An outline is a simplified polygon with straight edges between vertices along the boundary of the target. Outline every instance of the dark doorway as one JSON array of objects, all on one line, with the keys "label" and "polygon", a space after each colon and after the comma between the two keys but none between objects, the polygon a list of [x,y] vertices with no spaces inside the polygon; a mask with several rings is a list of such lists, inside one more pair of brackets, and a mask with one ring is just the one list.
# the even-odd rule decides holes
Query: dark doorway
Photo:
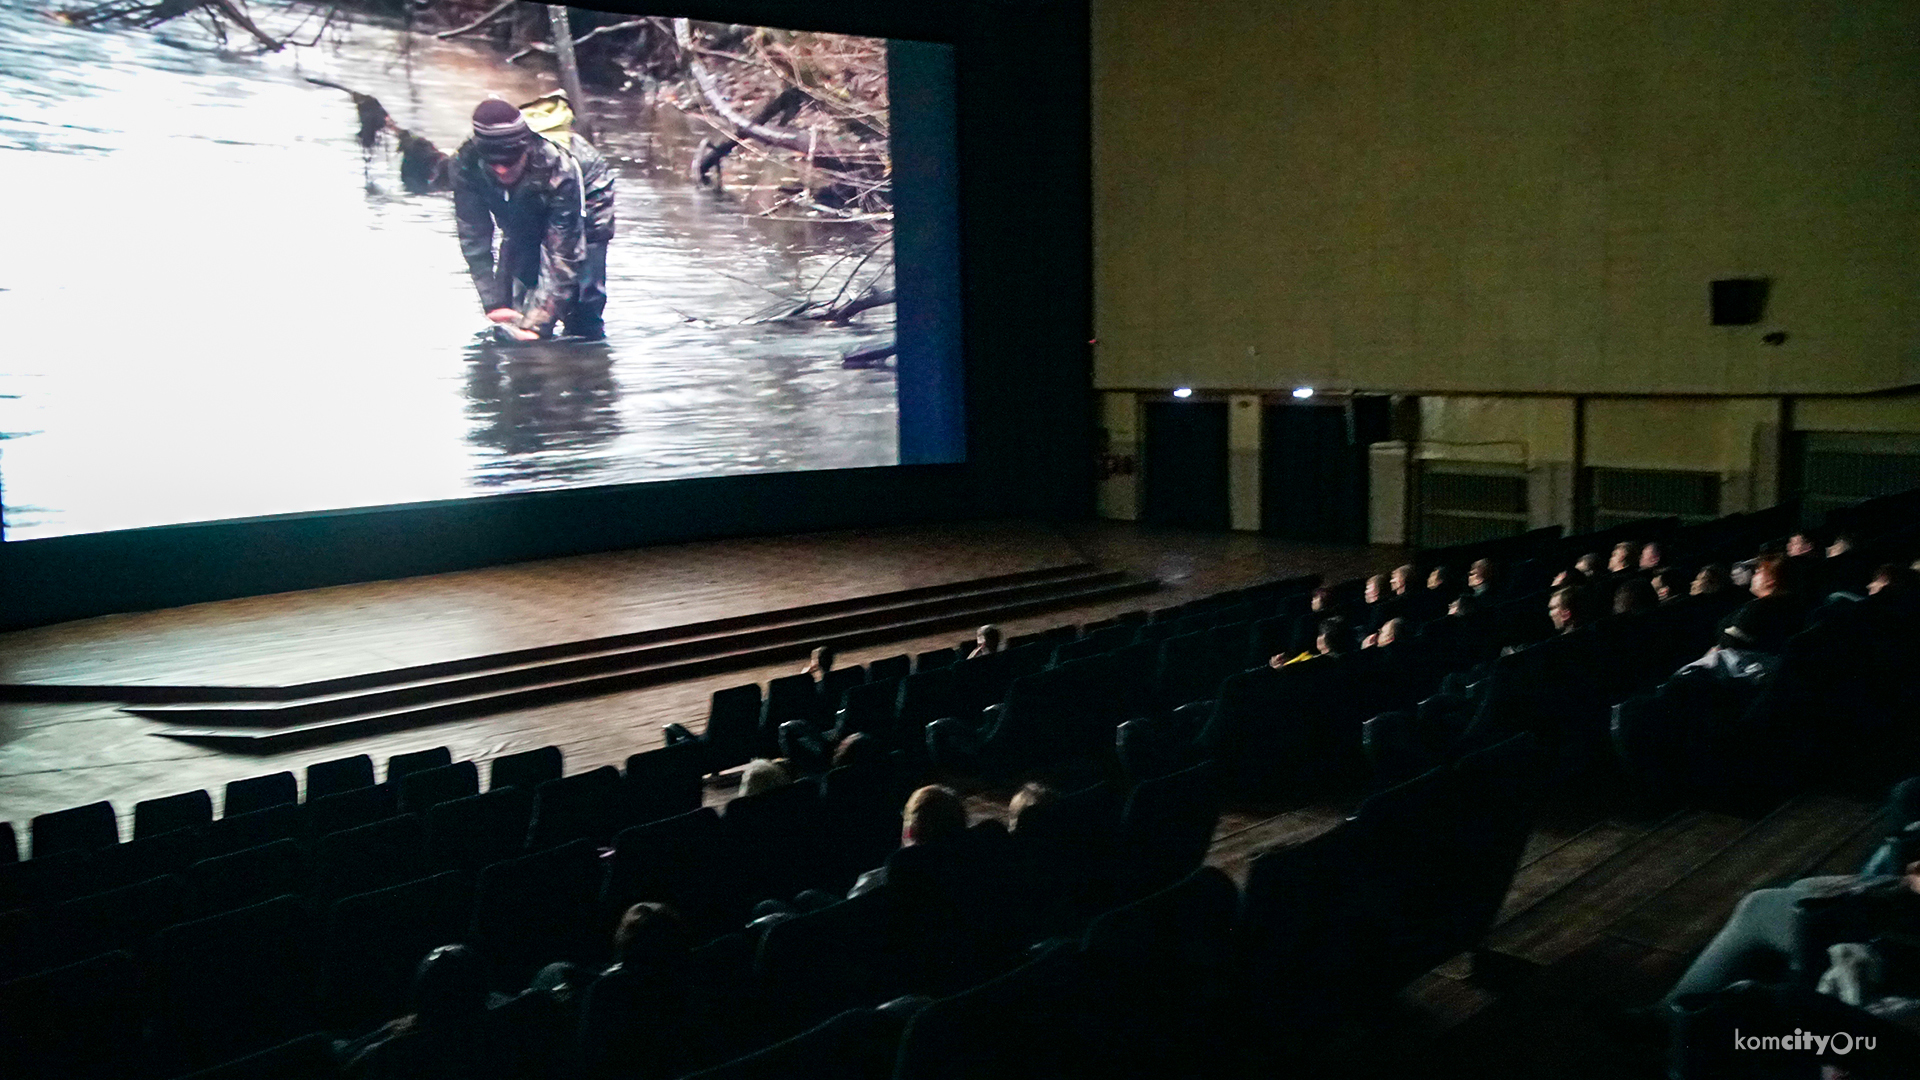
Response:
[{"label": "dark doorway", "polygon": [[1228,408],[1225,402],[1159,401],[1145,404],[1142,521],[1200,529],[1225,530],[1230,527],[1228,451]]},{"label": "dark doorway", "polygon": [[1357,430],[1348,408],[1340,405],[1281,405],[1268,405],[1263,416],[1261,487],[1261,521],[1264,534],[1300,541],[1363,543],[1368,539],[1368,432]]}]

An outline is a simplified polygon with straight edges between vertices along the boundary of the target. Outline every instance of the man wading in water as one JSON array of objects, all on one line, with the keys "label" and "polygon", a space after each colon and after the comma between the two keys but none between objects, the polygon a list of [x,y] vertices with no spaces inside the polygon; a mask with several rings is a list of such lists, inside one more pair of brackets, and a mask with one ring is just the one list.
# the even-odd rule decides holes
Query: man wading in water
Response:
[{"label": "man wading in water", "polygon": [[[473,113],[473,135],[456,152],[452,169],[455,213],[461,248],[488,319],[514,340],[529,341],[550,336],[558,320],[570,336],[588,339],[604,338],[605,272],[606,247],[614,229],[612,180],[600,154],[579,134],[565,134],[565,150],[549,139],[536,136],[520,110],[502,99],[483,101]],[[493,241],[496,224],[501,234],[497,261]]]}]

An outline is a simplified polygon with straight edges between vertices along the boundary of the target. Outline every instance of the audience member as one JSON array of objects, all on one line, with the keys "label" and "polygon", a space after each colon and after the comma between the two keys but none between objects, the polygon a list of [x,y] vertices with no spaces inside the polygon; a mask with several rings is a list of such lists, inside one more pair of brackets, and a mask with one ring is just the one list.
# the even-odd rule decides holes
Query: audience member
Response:
[{"label": "audience member", "polygon": [[738,794],[743,797],[757,794],[787,785],[792,782],[793,778],[783,761],[760,758],[749,762],[742,771]]},{"label": "audience member", "polygon": [[[943,846],[960,842],[966,835],[966,810],[957,793],[943,785],[928,785],[918,789],[909,797],[903,812],[901,847]],[[847,895],[850,900],[886,884],[889,868],[884,865],[864,873],[857,879]]]},{"label": "audience member", "polygon": [[1391,645],[1406,633],[1407,621],[1403,618],[1395,617],[1382,624],[1380,629],[1363,641],[1363,648],[1385,647]]},{"label": "audience member", "polygon": [[1630,577],[1620,582],[1614,590],[1611,610],[1614,615],[1638,614],[1654,610],[1660,602],[1660,598],[1652,582],[1642,577]]},{"label": "audience member", "polygon": [[841,739],[835,748],[831,762],[832,768],[886,768],[890,765],[889,753],[881,740],[862,732],[854,732]]},{"label": "audience member", "polygon": [[1550,594],[1548,604],[1548,616],[1557,634],[1572,633],[1587,626],[1590,621],[1585,589],[1570,585],[1562,585]]},{"label": "audience member", "polygon": [[1052,788],[1040,782],[1028,782],[1017,791],[1009,803],[1009,833],[1018,836],[1024,824],[1030,833],[1038,822],[1042,822],[1048,817],[1058,802],[1058,793]]},{"label": "audience member", "polygon": [[1783,887],[1749,892],[1717,934],[1660,1003],[1670,1010],[1690,995],[1715,993],[1745,979],[1785,980],[1811,989],[1829,974],[1829,946],[1844,942],[1861,943],[1920,933],[1920,860],[1907,864],[1898,876],[1838,876],[1805,878]]},{"label": "audience member", "polygon": [[810,675],[817,681],[821,681],[832,670],[836,657],[836,650],[831,645],[820,645],[813,650],[804,673]]},{"label": "audience member", "polygon": [[1718,642],[1699,659],[1684,666],[1675,674],[1680,677],[1710,677],[1726,681],[1764,680],[1776,670],[1787,641],[1799,628],[1804,616],[1788,597],[1780,594],[1755,599],[1740,607],[1721,630]]},{"label": "audience member", "polygon": [[1401,606],[1401,600],[1391,587],[1388,575],[1373,575],[1366,580],[1363,593],[1365,605],[1361,616],[1362,628],[1368,632],[1375,630],[1388,619],[1399,613]]},{"label": "audience member", "polygon": [[1608,558],[1607,569],[1608,574],[1613,575],[1628,573],[1636,569],[1639,552],[1638,543],[1631,541],[1621,541],[1613,547]]},{"label": "audience member", "polygon": [[1726,566],[1719,563],[1708,563],[1697,572],[1690,585],[1689,594],[1695,596],[1715,596],[1733,592],[1736,587]]},{"label": "audience member", "polygon": [[343,1073],[352,1077],[439,1080],[457,1080],[505,1075],[507,1067],[485,1029],[492,997],[487,988],[487,967],[477,952],[466,945],[446,945],[430,951],[416,969],[412,991],[413,1011],[342,1049]]},{"label": "audience member", "polygon": [[1826,549],[1826,556],[1820,565],[1821,588],[1826,594],[1842,593],[1855,597],[1864,596],[1874,565],[1866,554],[1858,550],[1853,535],[1845,531],[1835,533],[1832,541]]},{"label": "audience member", "polygon": [[1360,637],[1352,622],[1338,615],[1322,620],[1313,651],[1300,653],[1290,657],[1283,654],[1272,657],[1268,666],[1275,668],[1309,660],[1319,656],[1339,656],[1355,651],[1360,647]]},{"label": "audience member", "polygon": [[1643,571],[1654,571],[1664,566],[1661,547],[1657,541],[1649,541],[1640,547],[1638,558],[1638,568]]},{"label": "audience member", "polygon": [[612,963],[584,990],[579,1019],[579,1062],[588,1077],[620,1077],[635,1080],[661,1080],[684,1072],[685,1019],[691,939],[679,913],[663,903],[642,902],[627,908],[614,933]]},{"label": "audience member", "polygon": [[1681,586],[1689,581],[1685,574],[1671,568],[1662,568],[1655,571],[1648,579],[1654,591],[1658,603],[1663,605],[1686,599],[1690,593]]},{"label": "audience member", "polygon": [[1485,600],[1490,599],[1496,587],[1496,568],[1491,559],[1481,558],[1474,561],[1469,568],[1467,578],[1468,589],[1475,595]]},{"label": "audience member", "polygon": [[993,624],[985,624],[978,628],[975,635],[975,644],[966,659],[975,659],[1000,652],[1002,644],[1002,634],[1000,628]]},{"label": "audience member", "polygon": [[1867,586],[1867,593],[1871,596],[1893,595],[1910,597],[1920,594],[1920,569],[1910,566],[1904,566],[1894,563],[1884,563],[1877,568]]},{"label": "audience member", "polygon": [[1338,601],[1333,589],[1322,586],[1313,590],[1309,600],[1309,610],[1295,619],[1289,637],[1288,646],[1283,656],[1313,655],[1320,624],[1328,617],[1337,613]]}]

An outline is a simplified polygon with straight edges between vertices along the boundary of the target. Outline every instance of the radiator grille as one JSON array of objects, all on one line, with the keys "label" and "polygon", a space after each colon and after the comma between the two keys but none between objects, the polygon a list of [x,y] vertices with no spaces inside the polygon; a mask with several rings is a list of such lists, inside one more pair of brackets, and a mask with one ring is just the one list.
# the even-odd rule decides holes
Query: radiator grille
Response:
[{"label": "radiator grille", "polygon": [[1525,475],[1519,472],[1455,471],[1428,466],[1420,470],[1418,544],[1430,548],[1451,546],[1520,535],[1528,526],[1528,493]]},{"label": "radiator grille", "polygon": [[1593,528],[1600,529],[1647,518],[1678,517],[1685,524],[1709,521],[1720,516],[1721,478],[1718,474],[1705,472],[1592,468],[1591,479]]}]

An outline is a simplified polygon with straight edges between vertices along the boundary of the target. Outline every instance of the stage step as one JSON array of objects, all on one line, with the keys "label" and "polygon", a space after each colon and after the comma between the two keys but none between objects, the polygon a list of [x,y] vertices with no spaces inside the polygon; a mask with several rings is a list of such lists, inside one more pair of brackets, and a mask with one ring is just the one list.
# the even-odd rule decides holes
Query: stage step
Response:
[{"label": "stage step", "polygon": [[[269,701],[256,689],[249,700],[126,706],[128,712],[174,725],[150,733],[201,744],[264,751],[537,706],[799,658],[824,640],[849,648],[907,639],[1064,608],[1085,606],[1152,591],[1158,582],[1088,566],[1030,572],[940,588],[867,599],[857,607],[848,601],[726,621],[728,630],[708,624],[623,636],[613,648],[606,639],[492,657],[284,688]],[[548,654],[528,660],[526,652]]]}]

